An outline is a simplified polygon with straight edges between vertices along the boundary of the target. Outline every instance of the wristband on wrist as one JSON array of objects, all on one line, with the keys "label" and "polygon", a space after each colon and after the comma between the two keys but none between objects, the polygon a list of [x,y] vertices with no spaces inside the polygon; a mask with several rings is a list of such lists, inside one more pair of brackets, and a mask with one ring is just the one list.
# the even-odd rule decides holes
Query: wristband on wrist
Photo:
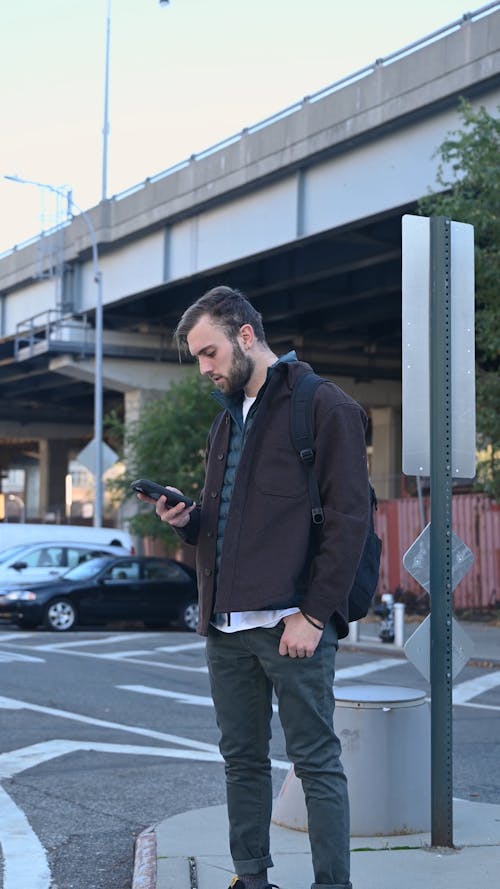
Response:
[{"label": "wristband on wrist", "polygon": [[302,616],[306,619],[307,622],[317,629],[321,631],[323,631],[325,626],[319,623],[318,623],[312,619],[303,611],[301,611]]}]

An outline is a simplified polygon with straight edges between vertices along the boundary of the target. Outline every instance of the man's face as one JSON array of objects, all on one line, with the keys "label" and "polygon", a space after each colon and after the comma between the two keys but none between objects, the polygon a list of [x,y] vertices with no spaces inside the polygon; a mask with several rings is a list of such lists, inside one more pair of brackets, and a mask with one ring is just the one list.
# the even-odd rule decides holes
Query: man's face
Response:
[{"label": "man's face", "polygon": [[220,326],[213,324],[207,316],[203,316],[191,330],[187,337],[188,346],[191,353],[198,361],[201,374],[209,377],[218,388],[227,395],[235,393],[245,388],[254,370],[255,365],[253,360],[243,347],[243,341],[241,337],[237,338],[236,343],[229,339],[225,332]]}]

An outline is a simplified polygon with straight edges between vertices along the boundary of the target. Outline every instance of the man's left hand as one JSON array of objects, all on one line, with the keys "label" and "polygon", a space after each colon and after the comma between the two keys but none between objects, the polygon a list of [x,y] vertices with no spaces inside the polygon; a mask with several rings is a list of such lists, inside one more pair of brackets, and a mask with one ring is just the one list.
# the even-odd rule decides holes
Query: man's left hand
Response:
[{"label": "man's left hand", "polygon": [[283,618],[285,624],[285,628],[281,637],[279,648],[279,654],[283,656],[288,656],[293,658],[312,657],[318,645],[322,635],[323,630],[315,627],[308,622],[301,612],[297,612]]}]

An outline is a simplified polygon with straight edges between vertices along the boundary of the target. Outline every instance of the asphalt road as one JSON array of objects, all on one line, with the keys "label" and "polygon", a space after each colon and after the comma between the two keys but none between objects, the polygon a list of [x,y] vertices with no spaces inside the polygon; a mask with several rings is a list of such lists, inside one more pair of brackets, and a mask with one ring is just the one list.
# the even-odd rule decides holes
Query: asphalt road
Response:
[{"label": "asphalt road", "polygon": [[[210,699],[203,640],[193,634],[134,631],[82,631],[62,635],[43,631],[24,632],[0,626],[0,838],[5,889],[131,889],[134,838],[141,830],[174,813],[224,802],[223,767],[217,751],[218,734]],[[497,755],[500,738],[500,670],[467,666],[456,681],[464,690],[462,704],[454,708],[454,795],[467,799],[500,803],[500,778]],[[428,689],[428,685],[409,662],[379,654],[342,650],[337,659],[338,683],[369,682]],[[276,719],[272,745],[276,793],[285,777],[286,761],[282,732]],[[488,676],[488,691],[481,691]]]}]

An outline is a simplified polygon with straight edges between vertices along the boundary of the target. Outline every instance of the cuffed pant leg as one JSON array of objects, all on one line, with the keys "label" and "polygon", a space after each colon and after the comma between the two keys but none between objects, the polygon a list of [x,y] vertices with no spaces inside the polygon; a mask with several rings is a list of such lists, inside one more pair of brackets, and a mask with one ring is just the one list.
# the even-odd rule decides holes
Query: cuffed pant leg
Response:
[{"label": "cuffed pant leg", "polygon": [[239,875],[259,873],[272,865],[269,836],[272,805],[271,765],[269,756],[270,726],[272,714],[272,685],[259,664],[259,659],[247,648],[247,638],[254,630],[227,634],[210,627],[207,643],[207,658],[212,692],[218,725],[221,733],[220,750],[225,762],[227,799],[230,833],[230,848],[235,870]]},{"label": "cuffed pant leg", "polygon": [[262,657],[261,662],[272,681],[278,698],[280,719],[284,730],[288,755],[294,766],[296,775],[302,781],[308,813],[308,824],[315,881],[312,889],[350,889],[349,810],[346,779],[340,760],[341,747],[333,727],[334,700],[333,691],[337,637],[334,627],[327,623],[320,643],[312,658],[292,658],[279,656],[278,650],[280,629],[260,631],[268,634],[268,640],[275,634],[274,647],[268,646],[270,650],[266,660]]}]

